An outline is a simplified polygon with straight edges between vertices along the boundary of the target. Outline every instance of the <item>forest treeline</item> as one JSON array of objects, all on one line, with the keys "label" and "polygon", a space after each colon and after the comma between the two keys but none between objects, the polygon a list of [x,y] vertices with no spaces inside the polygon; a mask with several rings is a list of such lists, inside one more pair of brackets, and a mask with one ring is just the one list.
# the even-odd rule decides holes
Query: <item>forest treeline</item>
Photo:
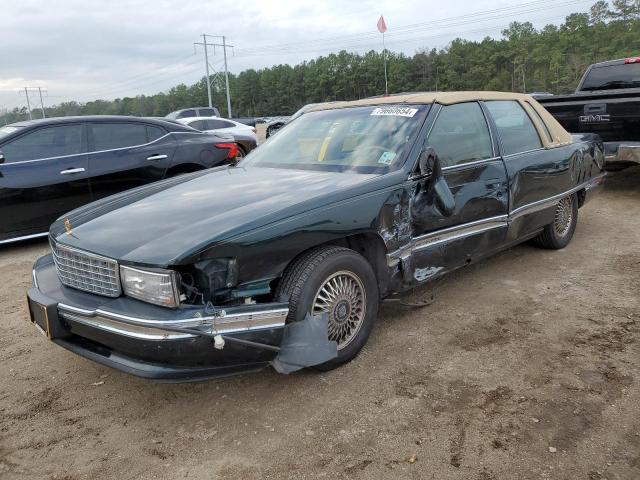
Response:
[{"label": "forest treeline", "polygon": [[[587,12],[570,14],[561,25],[549,25],[537,30],[530,22],[512,22],[499,39],[486,38],[481,41],[470,41],[458,38],[442,49],[426,48],[410,56],[401,53],[387,52],[389,91],[394,93],[409,91],[493,90],[525,92],[543,91],[558,94],[572,92],[585,69],[591,63],[605,60],[640,55],[640,0],[614,0],[610,3],[598,0]],[[229,76],[233,116],[289,115],[305,103],[363,98],[384,93],[383,59],[381,51],[372,51],[362,54],[340,51],[292,66],[280,65],[257,70],[249,69]],[[106,114],[145,116],[163,116],[168,112],[182,108],[207,104],[205,76],[193,85],[180,84],[163,93],[81,103],[72,101],[46,108],[47,116]],[[226,99],[222,75],[211,76],[214,103],[226,117]],[[27,118],[27,107],[5,112],[3,124]],[[34,119],[41,116],[40,109],[33,108]]]}]

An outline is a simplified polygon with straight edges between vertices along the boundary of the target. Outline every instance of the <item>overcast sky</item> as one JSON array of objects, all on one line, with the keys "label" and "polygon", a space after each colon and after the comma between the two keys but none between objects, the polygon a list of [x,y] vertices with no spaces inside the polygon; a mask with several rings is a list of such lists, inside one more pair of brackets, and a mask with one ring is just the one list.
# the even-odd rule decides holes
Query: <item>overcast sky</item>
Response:
[{"label": "overcast sky", "polygon": [[[259,1],[179,0],[3,0],[0,27],[0,109],[25,105],[25,95],[18,92],[25,86],[40,86],[47,90],[44,100],[49,105],[72,99],[83,101],[157,93],[180,83],[193,84],[204,74],[204,60],[200,46],[195,55],[193,41],[201,41],[200,34],[226,35],[236,54],[229,57],[229,70],[236,73],[248,68],[261,68],[283,63],[293,64],[344,48],[353,51],[381,49],[381,39],[375,27],[381,12],[387,23],[387,49],[411,54],[423,47],[443,47],[454,38],[480,39],[486,36],[499,37],[502,29],[511,21],[530,21],[539,28],[548,23],[560,23],[569,12],[586,11],[595,0],[361,0],[354,2],[343,0],[265,0]],[[217,69],[222,68],[221,49],[209,61]],[[39,101],[32,92],[32,104]]]}]

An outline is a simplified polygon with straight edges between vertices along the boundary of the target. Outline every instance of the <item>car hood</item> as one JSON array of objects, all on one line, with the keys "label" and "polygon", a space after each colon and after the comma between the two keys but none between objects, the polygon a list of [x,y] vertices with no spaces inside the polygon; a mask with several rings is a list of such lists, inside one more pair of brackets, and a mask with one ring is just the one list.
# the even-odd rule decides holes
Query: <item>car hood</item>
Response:
[{"label": "car hood", "polygon": [[355,195],[353,187],[370,181],[378,175],[324,172],[273,168],[239,167],[224,167],[166,180],[95,202],[72,212],[52,225],[50,235],[58,241],[70,246],[126,262],[162,266],[170,265],[217,242],[302,212]]}]

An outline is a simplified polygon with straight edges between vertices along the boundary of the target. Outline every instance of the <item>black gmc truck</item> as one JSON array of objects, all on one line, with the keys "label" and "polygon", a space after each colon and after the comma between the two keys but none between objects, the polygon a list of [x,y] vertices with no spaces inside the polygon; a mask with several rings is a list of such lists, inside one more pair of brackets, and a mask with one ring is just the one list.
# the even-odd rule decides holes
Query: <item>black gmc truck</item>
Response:
[{"label": "black gmc truck", "polygon": [[565,96],[545,95],[533,95],[564,127],[568,131],[574,133],[598,133],[604,142],[607,169],[616,170],[640,163],[640,57],[636,57],[596,63],[587,68],[574,94]]}]

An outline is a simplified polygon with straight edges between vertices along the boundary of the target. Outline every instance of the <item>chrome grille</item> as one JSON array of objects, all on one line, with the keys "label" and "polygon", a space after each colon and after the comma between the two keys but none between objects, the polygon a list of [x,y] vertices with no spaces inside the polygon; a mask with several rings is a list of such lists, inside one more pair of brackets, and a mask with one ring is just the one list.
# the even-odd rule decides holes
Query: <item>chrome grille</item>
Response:
[{"label": "chrome grille", "polygon": [[64,285],[88,292],[111,297],[118,297],[121,293],[121,289],[118,265],[115,261],[101,256],[81,251],[62,245],[51,243],[52,251],[59,279]]}]

